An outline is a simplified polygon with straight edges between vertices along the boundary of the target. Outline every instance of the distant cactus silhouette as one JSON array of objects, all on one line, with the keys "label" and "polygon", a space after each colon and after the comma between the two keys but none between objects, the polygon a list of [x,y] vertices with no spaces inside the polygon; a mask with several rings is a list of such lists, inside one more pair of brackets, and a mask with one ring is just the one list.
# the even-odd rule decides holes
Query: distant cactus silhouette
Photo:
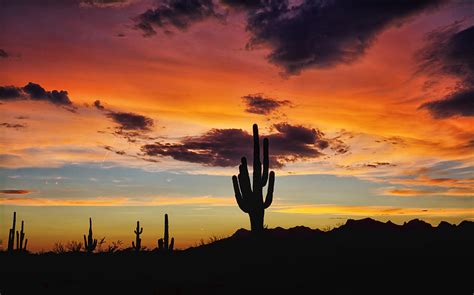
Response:
[{"label": "distant cactus silhouette", "polygon": [[[253,162],[253,191],[251,186],[247,164],[247,159],[242,157],[238,176],[233,176],[232,178],[236,201],[240,209],[249,215],[251,224],[251,230],[254,232],[262,231],[264,227],[264,210],[268,208],[272,203],[273,197],[275,175],[272,170],[269,175],[269,158],[268,147],[269,143],[267,138],[264,138],[263,143],[263,174],[262,171],[262,164],[260,161],[260,147],[258,129],[257,124],[253,124],[254,155]],[[268,179],[268,191],[264,202],[263,200],[263,188],[267,183]]]},{"label": "distant cactus silhouette", "polygon": [[[24,227],[24,221],[22,221],[21,226],[21,230],[19,233],[17,230],[15,233],[16,228],[16,212],[14,212],[13,216],[13,220],[12,227],[9,231],[9,233],[7,251],[11,253],[11,252],[15,251],[15,234],[16,232],[16,251],[26,251],[28,239],[25,240]],[[24,241],[24,246],[23,244]]]},{"label": "distant cactus silhouette", "polygon": [[92,253],[95,249],[97,245],[97,239],[93,239],[92,225],[92,221],[90,217],[89,220],[90,225],[89,229],[89,232],[86,240],[86,235],[84,235],[84,247],[87,253]]},{"label": "distant cactus silhouette", "polygon": [[21,230],[20,232],[16,231],[16,240],[17,238],[16,249],[18,251],[26,251],[28,240],[28,239],[25,240],[24,226],[24,222],[22,219],[21,226]]},{"label": "distant cactus silhouette", "polygon": [[171,242],[169,242],[169,235],[168,216],[169,215],[165,214],[164,237],[165,238],[160,238],[158,241],[158,250],[163,251],[173,251],[174,245],[174,238],[171,238]]},{"label": "distant cactus silhouette", "polygon": [[13,222],[12,227],[9,231],[8,244],[8,249],[7,247],[8,252],[13,252],[14,248],[15,229],[16,225],[16,212],[14,212],[13,217]]},{"label": "distant cactus silhouette", "polygon": [[140,235],[142,234],[143,230],[143,228],[140,228],[140,226],[139,221],[137,221],[137,225],[135,230],[134,231],[134,232],[136,236],[136,240],[134,243],[132,240],[132,247],[136,250],[134,251],[139,252],[141,249],[141,240]]}]

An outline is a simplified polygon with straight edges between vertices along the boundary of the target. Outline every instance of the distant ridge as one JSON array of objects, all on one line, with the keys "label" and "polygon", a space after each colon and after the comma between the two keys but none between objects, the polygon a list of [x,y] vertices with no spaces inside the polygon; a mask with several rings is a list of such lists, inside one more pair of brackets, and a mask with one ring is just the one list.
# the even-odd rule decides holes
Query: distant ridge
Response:
[{"label": "distant ridge", "polygon": [[260,235],[256,236],[246,229],[240,228],[230,237],[221,239],[208,244],[190,248],[184,251],[205,251],[209,248],[219,251],[229,251],[234,248],[246,249],[256,245],[252,241],[262,245],[271,245],[270,251],[278,252],[288,249],[293,249],[318,248],[349,247],[348,242],[352,247],[381,248],[394,248],[398,247],[407,248],[413,247],[417,248],[434,243],[442,244],[450,240],[461,240],[474,241],[474,221],[464,221],[457,225],[442,221],[436,227],[420,219],[414,219],[399,225],[391,221],[383,222],[368,218],[362,219],[348,219],[345,224],[327,231],[323,231],[319,229],[314,229],[304,226],[298,226],[286,229],[279,227],[267,229]]},{"label": "distant ridge", "polygon": [[[383,222],[375,220],[371,218],[366,218],[362,219],[348,219],[345,224],[327,231],[322,231],[319,229],[314,229],[304,226],[298,226],[286,229],[279,227],[271,229],[267,229],[266,233],[276,237],[290,235],[304,235],[308,236],[312,235],[336,233],[348,233],[381,232],[390,233],[397,232],[401,233],[406,232],[406,233],[420,231],[473,231],[474,235],[474,222],[465,220],[458,225],[449,223],[445,221],[441,221],[437,226],[432,226],[431,224],[419,219],[415,219],[405,222],[401,225],[397,225],[391,221]],[[235,238],[244,237],[250,234],[248,230],[241,228],[234,233],[231,237]]]}]

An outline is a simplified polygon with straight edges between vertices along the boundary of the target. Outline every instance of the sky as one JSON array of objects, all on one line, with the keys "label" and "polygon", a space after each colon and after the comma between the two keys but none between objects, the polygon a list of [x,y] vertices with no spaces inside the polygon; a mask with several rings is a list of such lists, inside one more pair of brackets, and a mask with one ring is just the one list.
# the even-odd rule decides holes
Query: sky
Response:
[{"label": "sky", "polygon": [[342,224],[349,218],[371,218],[399,223],[418,218],[436,225],[442,220],[454,223],[474,218],[474,25],[473,1],[422,0],[418,1],[274,0],[5,0],[0,3],[0,230],[2,241],[6,241],[14,210],[19,221],[24,220],[30,251],[50,250],[56,242],[81,241],[88,228],[88,218],[92,216],[95,235],[109,243],[120,240],[128,248],[138,219],[143,227],[143,244],[152,249],[163,234],[164,213],[170,215],[170,230],[178,248],[187,248],[211,237],[227,237],[239,228],[250,228],[248,216],[237,207],[230,177],[237,173],[241,156],[252,158],[252,124],[258,124],[261,136],[269,138],[270,168],[276,175],[274,198],[264,217],[266,226],[329,228]]}]

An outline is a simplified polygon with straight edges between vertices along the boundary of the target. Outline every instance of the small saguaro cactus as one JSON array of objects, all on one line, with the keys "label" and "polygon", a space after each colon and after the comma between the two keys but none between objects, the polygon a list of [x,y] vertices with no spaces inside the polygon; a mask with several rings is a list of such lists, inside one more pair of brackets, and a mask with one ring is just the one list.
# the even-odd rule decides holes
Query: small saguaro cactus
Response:
[{"label": "small saguaro cactus", "polygon": [[[20,251],[18,252],[26,251],[28,239],[25,240],[24,225],[24,221],[21,222],[21,228],[20,232],[16,230],[16,212],[14,212],[13,216],[13,220],[12,227],[9,231],[9,233],[7,251],[11,253],[15,251]],[[15,233],[16,235],[16,249],[15,246]]]},{"label": "small saguaro cactus", "polygon": [[24,221],[22,220],[21,224],[21,228],[20,232],[16,231],[16,236],[17,240],[16,245],[16,250],[21,252],[26,251],[26,250],[28,239],[25,240],[24,225]]},{"label": "small saguaro cactus", "polygon": [[134,232],[136,236],[136,240],[134,243],[132,240],[132,246],[136,252],[139,252],[141,249],[141,240],[140,235],[142,234],[143,230],[143,228],[140,228],[139,220],[138,222],[137,220],[137,225],[135,230],[134,231]]},{"label": "small saguaro cactus", "polygon": [[[252,232],[259,232],[263,230],[264,218],[264,210],[268,208],[271,205],[273,198],[275,175],[273,171],[269,172],[269,156],[268,147],[269,145],[268,138],[264,138],[263,143],[263,173],[262,170],[262,164],[260,161],[260,147],[258,129],[257,124],[253,124],[253,140],[254,144],[253,163],[253,188],[252,190],[247,164],[247,159],[242,157],[238,176],[233,176],[232,178],[236,201],[240,209],[245,213],[249,214]],[[268,180],[268,191],[264,202],[263,200],[263,188],[267,183]]]},{"label": "small saguaro cactus", "polygon": [[165,214],[164,237],[165,238],[160,238],[158,241],[158,250],[163,251],[173,251],[174,245],[174,238],[171,238],[171,243],[169,240],[169,233],[168,216],[169,215]]},{"label": "small saguaro cactus", "polygon": [[93,219],[89,218],[89,223],[90,225],[88,235],[86,240],[86,236],[84,233],[84,247],[87,253],[92,253],[95,249],[97,245],[97,239],[93,239],[92,224],[92,220]]}]

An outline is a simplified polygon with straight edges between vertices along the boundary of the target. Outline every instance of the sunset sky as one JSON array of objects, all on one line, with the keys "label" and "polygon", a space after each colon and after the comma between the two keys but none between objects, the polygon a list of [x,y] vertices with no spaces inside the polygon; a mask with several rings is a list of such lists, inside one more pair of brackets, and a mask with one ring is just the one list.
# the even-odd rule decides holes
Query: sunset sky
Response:
[{"label": "sunset sky", "polygon": [[276,174],[274,202],[264,216],[268,227],[304,225],[315,228],[334,226],[350,218],[370,217],[400,223],[417,217],[436,225],[443,219],[453,223],[474,218],[474,1],[415,0],[383,1],[309,0],[38,0],[4,0],[0,2],[0,238],[5,242],[14,210],[24,223],[30,251],[50,250],[55,242],[80,241],[88,229],[88,218],[92,216],[95,235],[130,246],[137,219],[143,225],[143,244],[152,249],[163,234],[163,214],[170,215],[170,231],[180,249],[212,236],[228,236],[240,228],[250,228],[248,217],[236,206],[231,178],[242,156],[252,157],[251,125],[256,122],[270,141],[271,168]]}]

